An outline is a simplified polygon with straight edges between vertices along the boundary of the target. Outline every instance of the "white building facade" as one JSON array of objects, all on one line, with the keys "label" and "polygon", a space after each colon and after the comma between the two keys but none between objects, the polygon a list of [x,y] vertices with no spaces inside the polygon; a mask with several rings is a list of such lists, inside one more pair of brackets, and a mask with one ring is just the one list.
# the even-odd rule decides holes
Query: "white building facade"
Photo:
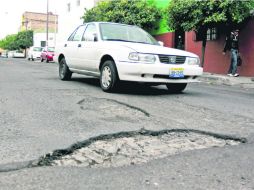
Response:
[{"label": "white building facade", "polygon": [[[46,45],[46,33],[34,33],[33,38],[33,46],[40,47],[45,47]],[[55,47],[56,43],[56,33],[48,33],[48,46],[51,47]]]},{"label": "white building facade", "polygon": [[57,43],[60,43],[68,38],[71,33],[73,32],[76,27],[84,23],[82,17],[85,13],[85,9],[90,9],[96,5],[96,3],[100,1],[101,0],[61,0],[61,5],[57,8],[58,20],[58,26]]}]

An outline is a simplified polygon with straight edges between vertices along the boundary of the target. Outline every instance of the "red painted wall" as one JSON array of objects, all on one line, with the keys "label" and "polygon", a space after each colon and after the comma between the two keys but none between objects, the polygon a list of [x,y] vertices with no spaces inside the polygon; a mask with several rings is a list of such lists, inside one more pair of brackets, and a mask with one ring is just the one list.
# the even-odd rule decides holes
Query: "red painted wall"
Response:
[{"label": "red painted wall", "polygon": [[244,76],[254,76],[254,34],[254,19],[253,19],[248,23],[247,27],[240,31],[240,52],[242,56],[243,61],[243,65],[240,67],[239,68],[239,73],[243,75]]},{"label": "red painted wall", "polygon": [[155,38],[159,41],[160,41],[164,42],[164,46],[167,47],[173,47],[174,45],[174,33],[170,32],[168,33],[163,34],[159,35],[156,35]]},{"label": "red painted wall", "polygon": [[[228,50],[225,56],[222,53],[224,46],[226,35],[222,33],[217,41],[208,41],[207,43],[205,55],[204,71],[207,72],[221,74],[228,74],[228,69],[230,65],[230,53]],[[254,18],[239,32],[240,38],[240,47],[239,47],[241,55],[243,62],[242,66],[238,67],[238,73],[242,76],[249,76],[253,77],[254,75]],[[195,53],[201,57],[202,42],[193,40],[195,39],[195,32],[185,32],[185,50],[191,52]],[[174,47],[174,33],[167,33],[160,35],[156,36],[156,40],[163,41],[166,47]]]},{"label": "red painted wall", "polygon": [[[208,41],[206,47],[205,57],[204,70],[206,72],[221,74],[227,74],[230,62],[230,55],[228,51],[225,56],[222,53],[225,41],[225,35],[221,35],[219,39],[215,41]],[[201,58],[202,54],[202,42],[200,41],[194,41],[195,36],[195,32],[189,32],[185,34],[186,36],[186,40],[185,45],[186,49],[184,50],[189,51],[195,53]]]}]

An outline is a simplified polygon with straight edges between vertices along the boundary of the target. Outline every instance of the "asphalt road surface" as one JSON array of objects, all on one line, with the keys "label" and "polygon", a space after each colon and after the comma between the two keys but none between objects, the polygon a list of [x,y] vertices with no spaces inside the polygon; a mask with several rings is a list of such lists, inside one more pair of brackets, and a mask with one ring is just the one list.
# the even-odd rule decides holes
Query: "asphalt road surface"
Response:
[{"label": "asphalt road surface", "polygon": [[[149,87],[139,84],[125,84],[115,93],[104,93],[99,86],[99,80],[91,77],[74,74],[71,81],[62,81],[58,79],[58,64],[52,63],[30,62],[24,59],[0,58],[0,148],[0,190],[27,189],[147,189],[232,189],[254,190],[254,182],[254,89],[249,89],[231,86],[215,85],[203,83],[190,84],[182,94],[169,94],[165,86]],[[44,155],[58,149],[64,149],[78,142],[104,134],[112,134],[121,132],[136,131],[141,129],[152,130],[152,131],[185,129],[196,130],[214,134],[230,136],[236,138],[246,138],[248,142],[235,146],[229,146],[209,148],[200,150],[193,150],[150,161],[142,164],[119,167],[101,168],[90,168],[71,166],[38,167],[30,168],[25,167],[28,161],[35,160]]]}]

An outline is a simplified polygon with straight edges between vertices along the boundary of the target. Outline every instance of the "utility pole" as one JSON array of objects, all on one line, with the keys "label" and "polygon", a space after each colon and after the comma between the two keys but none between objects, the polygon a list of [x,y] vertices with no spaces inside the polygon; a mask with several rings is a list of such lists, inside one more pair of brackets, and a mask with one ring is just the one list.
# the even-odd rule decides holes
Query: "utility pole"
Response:
[{"label": "utility pole", "polygon": [[[26,40],[27,41],[28,39],[27,34],[28,36],[27,32],[28,28],[28,20],[27,17],[23,23],[24,25],[25,23],[25,30],[26,34],[25,32],[26,36],[25,34]],[[27,47],[25,44],[25,55],[24,55],[26,59],[27,53]],[[28,42],[26,42],[26,43],[27,43]]]},{"label": "utility pole", "polygon": [[49,4],[49,0],[47,0],[47,14],[46,27],[46,47],[48,47],[48,31],[49,17],[49,10],[48,12]]},{"label": "utility pole", "polygon": [[57,18],[58,18],[56,13],[56,9],[55,12],[55,14],[54,19],[55,17],[55,21],[54,26],[55,24],[54,29],[54,48],[56,45],[56,37],[57,25],[58,21]]}]

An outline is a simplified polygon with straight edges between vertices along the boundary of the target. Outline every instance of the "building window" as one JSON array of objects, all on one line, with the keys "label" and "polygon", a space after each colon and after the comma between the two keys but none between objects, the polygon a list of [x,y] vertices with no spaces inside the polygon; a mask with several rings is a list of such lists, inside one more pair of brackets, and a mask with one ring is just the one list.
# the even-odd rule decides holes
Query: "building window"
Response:
[{"label": "building window", "polygon": [[79,6],[80,6],[80,0],[76,0],[76,5]]},{"label": "building window", "polygon": [[218,39],[218,35],[217,28],[209,28],[207,31],[207,39],[208,41],[213,40],[217,40]]},{"label": "building window", "polygon": [[69,2],[67,5],[67,11],[70,12],[71,10],[71,4]]},{"label": "building window", "polygon": [[46,45],[46,41],[41,41],[41,47],[45,47]]},{"label": "building window", "polygon": [[[209,28],[207,31],[206,36],[206,40],[208,41],[217,40],[218,38],[218,29],[216,28]],[[197,31],[195,37],[195,39],[193,40],[198,41],[202,41],[202,33],[199,31]]]}]

